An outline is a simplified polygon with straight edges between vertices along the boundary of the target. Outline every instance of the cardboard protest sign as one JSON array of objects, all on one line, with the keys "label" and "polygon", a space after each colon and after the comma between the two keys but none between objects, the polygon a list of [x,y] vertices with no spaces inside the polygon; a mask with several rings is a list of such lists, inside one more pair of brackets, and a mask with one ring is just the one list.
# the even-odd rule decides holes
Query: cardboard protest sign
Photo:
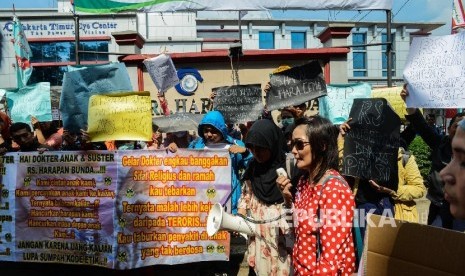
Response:
[{"label": "cardboard protest sign", "polygon": [[217,93],[213,103],[213,109],[221,112],[225,119],[226,123],[243,123],[257,120],[263,111],[262,93],[260,84],[254,84],[250,85],[242,85],[228,86],[213,88],[213,92]]},{"label": "cardboard protest sign", "polygon": [[172,60],[170,56],[165,54],[161,54],[156,57],[149,59],[144,60],[143,62],[146,67],[149,74],[152,80],[157,88],[160,92],[164,92],[171,88],[179,83],[179,79],[177,75],[176,69]]},{"label": "cardboard protest sign", "polygon": [[326,86],[321,67],[318,61],[314,61],[307,64],[289,69],[278,73],[272,74],[270,79],[271,89],[266,96],[266,104],[268,110],[274,110],[293,105],[297,105],[322,96],[326,95]]},{"label": "cardboard protest sign", "polygon": [[327,85],[327,95],[319,98],[319,115],[328,119],[334,124],[341,124],[345,122],[349,118],[349,114],[353,104],[353,100],[357,98],[371,98],[371,85],[367,83],[357,83],[355,84],[337,84]]},{"label": "cardboard protest sign", "polygon": [[381,216],[369,214],[367,218],[367,225],[366,240],[361,269],[358,275],[375,275],[380,276],[403,275],[441,276],[462,275],[465,270],[465,262],[462,260],[465,255],[465,234],[455,231],[426,225],[404,222]]},{"label": "cardboard protest sign", "polygon": [[126,140],[151,141],[152,131],[151,100],[149,92],[132,92],[125,94],[120,93],[116,94],[96,95],[91,96],[89,100],[89,105],[88,132],[92,142],[112,140]]},{"label": "cardboard protest sign", "polygon": [[352,176],[367,180],[375,180],[380,184],[384,184],[397,190],[398,174],[397,159],[398,155],[400,132],[400,119],[398,116],[387,103],[386,99],[378,98],[370,99],[355,99],[350,114],[352,121],[349,123],[351,128],[345,136],[344,143],[343,168],[343,174]]},{"label": "cardboard protest sign", "polygon": [[32,84],[18,89],[6,91],[7,104],[10,114],[10,116],[13,122],[23,122],[29,124],[31,123],[31,116],[36,117],[40,122],[52,121],[51,101],[50,94],[50,83],[46,82],[39,82],[41,83]]},{"label": "cardboard protest sign", "polygon": [[198,130],[198,126],[202,119],[204,115],[202,114],[195,114],[184,112],[180,112],[178,113],[172,114],[168,116],[156,117],[152,119],[153,123],[157,125],[162,132],[170,132],[187,131],[191,130],[196,131]]},{"label": "cardboard protest sign", "polygon": [[440,36],[418,37],[413,38],[409,53],[403,74],[404,78],[408,84],[409,95],[407,98],[407,107],[438,108],[463,108],[465,105],[465,93],[463,93],[463,88],[465,84],[464,71],[465,73],[465,57],[463,53],[465,50],[465,32],[452,35]]},{"label": "cardboard protest sign", "polygon": [[81,129],[87,129],[88,107],[89,98],[93,95],[106,94],[111,92],[122,91],[126,92],[133,90],[127,70],[124,63],[112,63],[99,66],[90,66],[86,68],[65,73],[63,79],[63,83],[60,101],[60,110],[64,128],[71,133],[79,133]]}]

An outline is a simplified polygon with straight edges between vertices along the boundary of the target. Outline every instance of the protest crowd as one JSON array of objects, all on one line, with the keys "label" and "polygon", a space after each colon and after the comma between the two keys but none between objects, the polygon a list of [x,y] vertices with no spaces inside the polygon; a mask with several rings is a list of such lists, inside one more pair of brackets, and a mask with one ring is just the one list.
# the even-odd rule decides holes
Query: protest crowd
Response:
[{"label": "protest crowd", "polygon": [[[203,116],[196,131],[185,130],[166,133],[156,124],[151,125],[151,141],[129,140],[113,140],[93,142],[86,128],[74,133],[62,126],[62,121],[40,122],[32,115],[30,123],[13,122],[5,112],[0,113],[1,137],[0,151],[3,155],[12,152],[36,152],[41,155],[48,151],[137,150],[158,152],[163,150],[175,153],[180,149],[228,149],[232,160],[231,191],[228,197],[231,201],[231,213],[258,221],[268,222],[259,225],[254,236],[248,237],[247,263],[250,267],[249,275],[351,275],[357,271],[362,256],[364,236],[366,232],[366,224],[354,218],[365,218],[368,213],[391,217],[404,221],[419,222],[415,200],[423,197],[427,190],[412,153],[405,157],[408,146],[416,135],[421,136],[432,150],[432,162],[431,175],[436,176],[428,187],[428,197],[431,201],[428,224],[450,229],[463,230],[461,222],[455,219],[465,218],[459,190],[454,190],[455,185],[460,185],[460,165],[449,165],[453,151],[456,157],[463,155],[461,135],[465,134],[464,113],[458,113],[451,119],[448,129],[448,135],[442,135],[429,125],[418,109],[408,108],[406,117],[408,125],[402,133],[397,132],[397,144],[392,141],[396,135],[384,136],[382,132],[370,131],[375,137],[360,137],[377,116],[369,115],[371,109],[360,105],[357,98],[349,116],[357,118],[357,125],[351,117],[338,126],[323,116],[299,114],[300,110],[307,111],[308,106],[306,102],[280,108],[277,121],[265,107],[257,121],[247,121],[241,128],[236,124],[227,124],[221,112],[213,109]],[[392,158],[382,165],[395,170],[389,180],[390,172],[371,178],[364,178],[371,173],[358,171],[371,169],[368,163],[355,165],[356,173],[350,172],[351,154],[345,147],[353,147],[347,142],[350,138],[368,141],[364,146],[376,148],[380,141],[388,143],[388,149],[393,152]],[[393,129],[394,123],[399,125],[393,132],[400,130],[400,121],[389,105],[385,105],[385,110],[376,115],[393,117],[378,121],[385,124],[383,129]],[[286,212],[293,212],[294,220],[290,222],[273,223],[273,218],[278,218]],[[171,116],[166,103],[165,95],[158,93],[158,98],[166,116]],[[201,266],[198,273],[222,273],[222,268],[214,265],[206,272]],[[404,100],[410,95],[406,84],[398,97]],[[362,105],[375,104],[376,99],[365,99]],[[276,171],[280,167],[287,172],[279,177]],[[266,84],[265,94],[271,90],[271,85]],[[447,198],[441,188],[446,183]],[[232,230],[231,235],[237,238],[240,234]],[[211,101],[219,96],[212,92]],[[378,131],[383,125],[376,124]],[[332,225],[331,219],[339,220]],[[368,116],[365,122],[361,116]]]},{"label": "protest crowd", "polygon": [[[319,61],[310,61],[301,66],[278,66],[270,75],[269,82],[258,85],[236,85],[215,88],[211,93],[207,112],[193,119],[189,114],[174,113],[168,108],[169,89],[177,83],[169,73],[152,76],[159,91],[106,94],[106,92],[128,91],[128,87],[116,87],[111,91],[94,91],[89,97],[72,99],[64,84],[60,104],[61,120],[40,120],[41,114],[22,114],[8,109],[0,113],[0,151],[2,164],[39,163],[4,179],[3,184],[13,186],[3,199],[17,196],[12,207],[16,223],[17,249],[44,249],[37,257],[34,250],[18,251],[13,260],[1,259],[11,253],[0,254],[0,265],[9,273],[65,273],[66,263],[85,264],[79,274],[98,272],[107,275],[236,275],[245,261],[248,275],[365,275],[372,214],[380,216],[382,222],[421,223],[416,201],[425,197],[430,201],[427,224],[457,232],[465,232],[465,113],[458,111],[450,118],[446,130],[436,126],[434,118],[419,101],[422,82],[406,72],[405,84],[392,88],[396,97],[384,98],[372,85],[361,83],[347,86],[356,93],[340,107],[342,89],[325,83]],[[431,168],[428,174],[422,176],[417,159],[409,147],[415,139],[422,139],[430,151]],[[82,243],[64,242],[51,244],[32,237],[25,241],[28,231],[17,226],[66,230],[44,238],[53,241],[64,239],[86,241]],[[151,71],[176,70],[168,55],[162,54],[163,61],[148,60],[146,66]],[[67,162],[84,163],[91,162],[106,164],[106,169],[81,167],[68,171]],[[207,224],[215,203],[221,203],[222,219],[213,226]],[[209,184],[194,189],[179,179],[187,174]],[[80,200],[79,189],[108,185],[98,189],[98,199],[90,201],[91,190]],[[162,214],[154,209],[160,192],[170,196]],[[81,205],[91,209],[117,231],[94,223],[95,213],[81,211]],[[54,198],[54,194],[72,187],[73,202]],[[247,248],[239,261],[232,258],[235,241]],[[152,116],[151,94],[157,98],[162,116]],[[36,220],[37,216],[73,218],[67,221]],[[215,229],[213,236],[202,238],[200,233],[209,226]],[[178,217],[167,215],[178,212],[199,213],[203,215]],[[117,250],[104,242],[112,239],[126,251]],[[183,172],[189,166],[201,167],[207,171]],[[160,265],[147,262],[161,256],[167,261]],[[83,174],[101,174],[104,178],[84,179]],[[51,253],[72,250],[75,257]],[[311,102],[318,102],[319,110],[310,111]],[[204,201],[209,210],[201,211],[197,209]],[[124,64],[115,64],[119,71],[124,75]],[[106,70],[105,65],[83,70]],[[30,189],[50,185],[57,189]],[[226,224],[224,220],[233,218],[238,223]],[[61,206],[58,211],[40,208]],[[234,109],[238,102],[248,108]],[[117,269],[105,270],[110,262]],[[114,258],[99,258],[102,252]],[[246,102],[237,95],[249,96]],[[115,183],[124,187],[108,188]],[[107,171],[119,171],[109,177]],[[143,247],[144,242],[152,242],[151,246]],[[136,228],[145,226],[148,230],[140,231]],[[70,176],[79,180],[75,185]],[[4,241],[16,242],[10,237]],[[168,163],[174,171],[166,169]],[[283,93],[292,90],[300,93]]]}]

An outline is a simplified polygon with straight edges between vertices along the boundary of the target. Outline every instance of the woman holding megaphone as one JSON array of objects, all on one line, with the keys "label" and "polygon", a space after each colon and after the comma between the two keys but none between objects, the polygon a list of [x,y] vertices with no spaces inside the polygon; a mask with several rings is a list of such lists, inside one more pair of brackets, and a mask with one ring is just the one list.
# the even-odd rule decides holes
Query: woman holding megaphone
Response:
[{"label": "woman holding megaphone", "polygon": [[294,275],[352,275],[355,271],[355,262],[354,245],[352,235],[352,223],[355,205],[354,198],[348,185],[338,172],[338,150],[337,143],[338,129],[328,120],[319,116],[312,116],[299,119],[295,122],[296,126],[292,134],[291,149],[296,161],[296,167],[304,172],[294,189],[289,179],[283,176],[279,177],[276,182],[283,195],[285,202],[293,211],[295,234],[295,241],[292,254]]},{"label": "woman holding megaphone", "polygon": [[247,261],[251,269],[258,275],[291,275],[291,255],[285,245],[285,234],[291,231],[285,221],[283,202],[283,197],[276,184],[277,174],[276,169],[285,167],[284,137],[282,132],[271,120],[263,119],[255,122],[251,127],[244,141],[247,147],[254,157],[244,174],[245,186],[238,207],[238,213],[246,216],[255,223],[253,234],[249,236],[248,257]]}]

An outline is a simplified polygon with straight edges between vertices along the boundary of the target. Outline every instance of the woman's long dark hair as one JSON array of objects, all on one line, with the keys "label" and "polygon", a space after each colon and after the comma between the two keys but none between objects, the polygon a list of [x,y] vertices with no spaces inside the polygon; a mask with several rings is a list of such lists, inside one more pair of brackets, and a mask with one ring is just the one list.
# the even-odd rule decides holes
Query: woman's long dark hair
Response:
[{"label": "woman's long dark hair", "polygon": [[302,125],[306,125],[306,134],[310,143],[311,148],[312,162],[310,170],[314,176],[314,181],[318,182],[328,169],[338,170],[338,152],[337,139],[339,131],[338,128],[327,119],[317,115],[316,116],[304,117],[297,119],[295,123],[296,127]]}]

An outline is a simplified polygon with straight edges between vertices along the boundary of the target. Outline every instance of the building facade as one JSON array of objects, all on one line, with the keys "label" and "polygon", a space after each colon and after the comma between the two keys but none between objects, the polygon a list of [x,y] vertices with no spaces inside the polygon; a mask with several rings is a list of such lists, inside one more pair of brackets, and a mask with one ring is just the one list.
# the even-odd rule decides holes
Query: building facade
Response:
[{"label": "building facade", "polygon": [[[281,65],[301,65],[316,58],[321,61],[327,83],[369,82],[375,86],[385,86],[387,72],[386,45],[366,46],[369,44],[387,42],[386,22],[360,22],[283,19],[275,20],[266,12],[251,12],[239,19],[237,12],[201,12],[155,13],[131,12],[107,15],[79,14],[79,23],[80,50],[79,57],[82,65],[118,61],[126,63],[134,90],[145,90],[151,92],[157,115],[156,88],[142,63],[145,59],[164,53],[171,55],[177,69],[196,70],[202,78],[193,79],[195,90],[185,94],[173,88],[166,93],[172,112],[187,112],[203,113],[212,88],[237,84],[266,84],[272,71]],[[33,53],[32,65],[34,69],[30,82],[48,81],[59,92],[63,74],[68,66],[76,63],[74,19],[69,1],[59,0],[57,9],[33,9],[15,10],[22,23]],[[392,24],[393,58],[393,83],[402,83],[402,74],[412,37],[429,35],[435,29],[441,27],[443,23],[396,22]],[[16,87],[14,50],[10,41],[12,37],[12,10],[0,10],[1,43],[0,80],[3,88]],[[241,42],[242,55],[230,56],[230,49],[235,47]]]}]

